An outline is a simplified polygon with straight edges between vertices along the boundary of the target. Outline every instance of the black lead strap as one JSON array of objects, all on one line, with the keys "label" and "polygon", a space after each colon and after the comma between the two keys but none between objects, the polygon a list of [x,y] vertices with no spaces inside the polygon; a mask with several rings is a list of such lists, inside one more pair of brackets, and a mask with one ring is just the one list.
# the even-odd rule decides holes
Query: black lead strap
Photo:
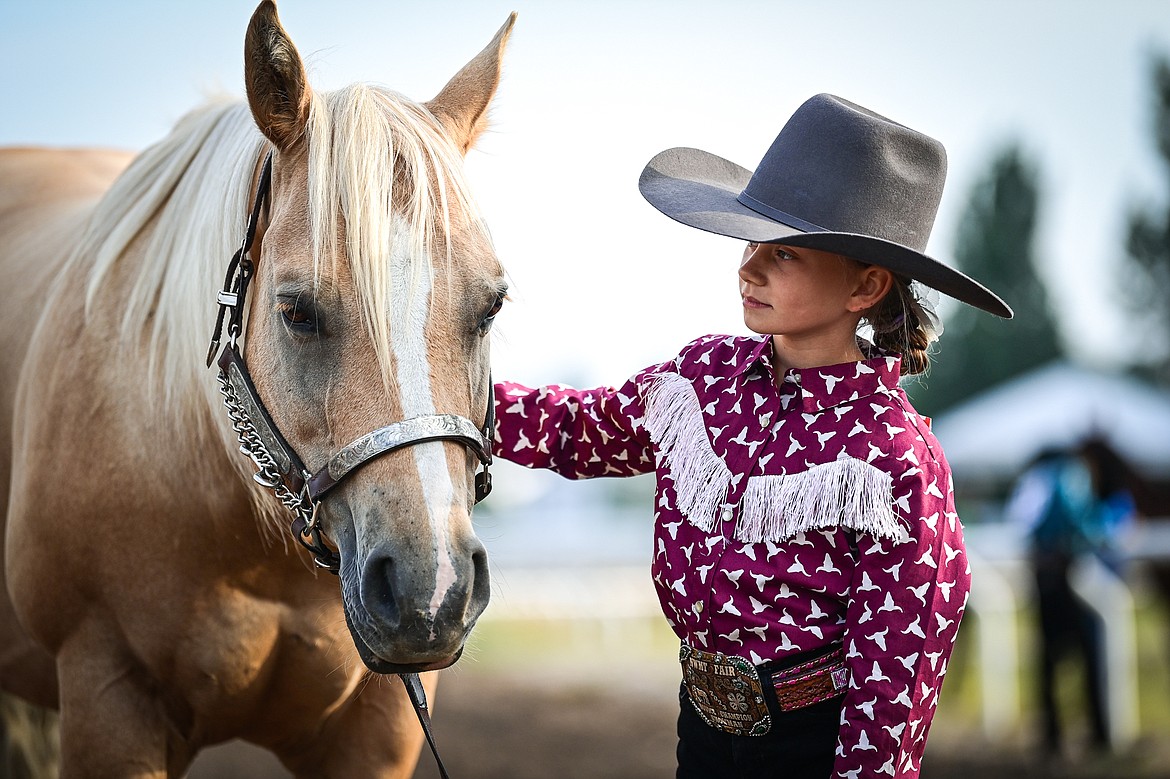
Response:
[{"label": "black lead strap", "polygon": [[218,311],[216,323],[207,357],[207,367],[211,367],[218,349],[226,312],[231,309],[231,317],[228,323],[229,336],[233,339],[242,333],[243,303],[254,269],[249,253],[253,244],[260,214],[266,202],[271,186],[273,153],[269,151],[266,155],[242,243],[229,262],[222,291],[217,296]]},{"label": "black lead strap", "polygon": [[429,746],[436,762],[441,779],[450,779],[438,752],[431,728],[429,712],[424,689],[417,673],[409,673],[407,674],[399,674],[415,711]]}]

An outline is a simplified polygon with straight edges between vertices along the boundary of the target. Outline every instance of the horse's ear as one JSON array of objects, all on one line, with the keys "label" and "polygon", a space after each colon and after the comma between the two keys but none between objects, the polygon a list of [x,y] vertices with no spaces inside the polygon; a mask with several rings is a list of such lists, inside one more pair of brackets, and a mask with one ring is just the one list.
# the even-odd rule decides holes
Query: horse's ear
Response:
[{"label": "horse's ear", "polygon": [[500,81],[502,55],[516,18],[514,11],[488,45],[450,80],[437,96],[425,105],[440,120],[455,143],[463,153],[467,152],[487,127],[487,110]]},{"label": "horse's ear", "polygon": [[245,40],[245,78],[248,99],[253,116],[260,130],[282,151],[287,151],[299,143],[303,137],[308,120],[311,91],[308,86],[304,65],[294,45],[280,23],[273,0],[263,0],[257,8],[250,21]]}]

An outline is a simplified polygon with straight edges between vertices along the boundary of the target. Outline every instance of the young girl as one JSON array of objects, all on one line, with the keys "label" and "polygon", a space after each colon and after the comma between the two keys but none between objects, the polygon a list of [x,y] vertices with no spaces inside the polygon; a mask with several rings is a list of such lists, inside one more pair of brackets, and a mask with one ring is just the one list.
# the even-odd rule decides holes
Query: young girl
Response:
[{"label": "young girl", "polygon": [[[746,325],[759,336],[706,336],[687,344],[675,358],[641,371],[621,387],[578,390],[556,385],[534,390],[514,383],[497,384],[497,454],[526,466],[552,469],[571,479],[657,472],[652,573],[665,617],[682,642],[678,777],[916,777],[943,676],[966,603],[970,577],[947,464],[927,420],[916,413],[898,384],[900,375],[925,371],[932,326],[911,279],[1006,318],[1012,315],[1005,303],[980,284],[923,254],[945,179],[945,152],[938,142],[837,97],[819,94],[797,109],[754,173],[698,149],[670,149],[653,158],[641,176],[640,190],[652,205],[683,224],[748,241],[738,273]],[[862,322],[873,330],[873,344],[857,338]]]}]

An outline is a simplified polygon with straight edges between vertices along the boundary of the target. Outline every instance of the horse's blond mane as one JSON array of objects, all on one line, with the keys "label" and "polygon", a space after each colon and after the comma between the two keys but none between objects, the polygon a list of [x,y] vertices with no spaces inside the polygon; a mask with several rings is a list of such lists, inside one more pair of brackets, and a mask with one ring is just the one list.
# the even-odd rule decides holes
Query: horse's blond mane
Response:
[{"label": "horse's blond mane", "polygon": [[[166,403],[173,404],[191,396],[190,388],[207,385],[206,381],[192,381],[193,373],[203,366],[197,354],[206,350],[214,315],[214,300],[227,263],[243,236],[251,192],[251,173],[265,143],[244,104],[217,100],[191,112],[180,120],[168,136],[139,154],[98,204],[73,260],[76,265],[90,264],[86,301],[87,314],[115,299],[124,308],[118,342],[127,347],[149,342],[149,372]],[[134,248],[141,260],[130,264],[124,260]]]},{"label": "horse's blond mane", "polygon": [[[126,288],[119,342],[131,346],[147,343],[156,398],[172,407],[198,400],[191,388],[214,386],[200,376],[215,315],[214,301],[228,261],[243,237],[252,190],[252,175],[266,144],[244,103],[217,101],[195,110],[180,120],[170,135],[139,155],[100,202],[74,261],[90,264],[86,309],[92,311],[99,297]],[[422,106],[389,90],[359,83],[334,92],[314,94],[306,135],[309,146],[309,208],[318,278],[338,257],[335,242],[342,235],[364,322],[377,351],[384,378],[390,377],[390,259],[393,242],[405,241],[407,246],[394,246],[394,251],[410,258],[411,284],[432,270],[432,258],[450,258],[451,214],[474,224],[475,209],[462,173],[461,155],[443,135],[437,120]],[[135,247],[142,261],[127,266],[123,259]]]},{"label": "horse's blond mane", "polygon": [[426,108],[391,91],[357,83],[312,102],[308,131],[310,141],[309,192],[315,262],[338,257],[333,245],[344,225],[345,251],[360,301],[363,320],[377,351],[384,382],[390,383],[390,341],[391,253],[410,259],[408,287],[412,292],[423,275],[433,273],[433,259],[441,258],[448,275],[452,271],[451,255],[452,217],[459,218],[460,225],[482,230],[463,172],[462,157]]}]

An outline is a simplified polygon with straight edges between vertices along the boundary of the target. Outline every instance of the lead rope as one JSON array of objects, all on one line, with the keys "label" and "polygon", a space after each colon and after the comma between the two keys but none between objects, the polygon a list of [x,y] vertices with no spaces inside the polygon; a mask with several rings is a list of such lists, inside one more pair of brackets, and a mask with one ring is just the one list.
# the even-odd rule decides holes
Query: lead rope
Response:
[{"label": "lead rope", "polygon": [[441,779],[450,779],[438,752],[431,727],[429,712],[424,689],[417,673],[410,673],[406,674],[399,674],[415,711],[429,746],[436,762]]}]

